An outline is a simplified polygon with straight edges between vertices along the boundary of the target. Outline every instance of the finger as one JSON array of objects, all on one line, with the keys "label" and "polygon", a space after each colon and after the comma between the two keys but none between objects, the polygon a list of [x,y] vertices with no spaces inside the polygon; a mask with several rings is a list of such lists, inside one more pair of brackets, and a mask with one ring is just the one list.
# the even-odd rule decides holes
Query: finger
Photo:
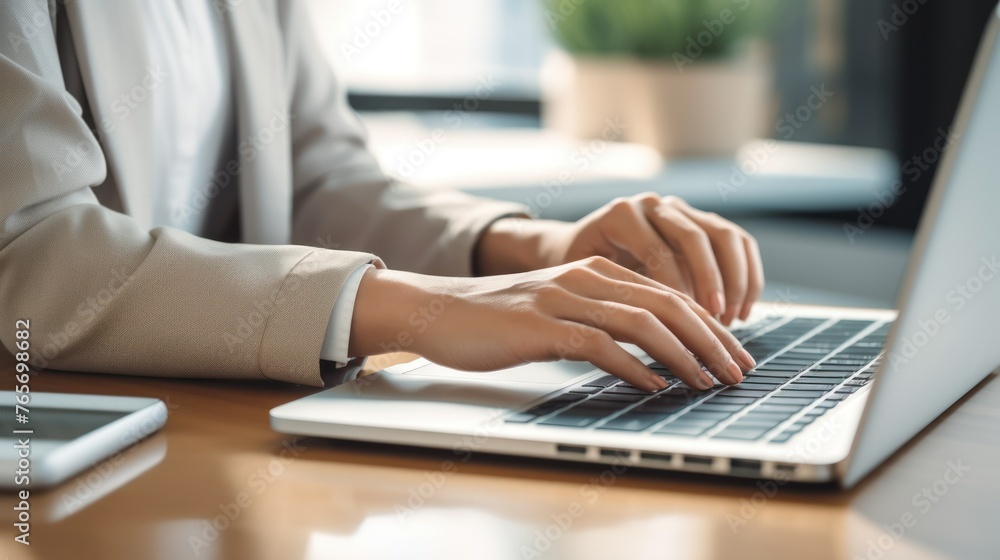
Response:
[{"label": "finger", "polygon": [[587,298],[616,302],[649,310],[697,356],[720,381],[736,384],[742,380],[742,368],[733,360],[741,359],[738,342],[731,350],[691,307],[697,305],[690,298],[672,290],[657,289],[643,284],[638,274],[631,271],[626,271],[636,277],[636,283],[620,282],[598,275],[590,281],[584,281],[568,288],[572,292]]},{"label": "finger", "polygon": [[[738,339],[713,317],[709,312],[699,305],[689,296],[681,294],[680,296],[713,332],[745,371],[756,367],[756,361],[742,346]],[[644,276],[606,261],[595,262],[591,271],[610,280],[616,281],[626,285],[630,283],[639,285],[662,291],[670,291],[670,289]],[[625,292],[627,289],[612,285],[611,291]]]},{"label": "finger", "polygon": [[633,305],[649,309],[680,339],[683,344],[693,352],[716,378],[725,383],[734,384],[742,381],[742,370],[735,360],[740,356],[731,352],[717,335],[683,298],[683,294],[669,293],[658,293],[654,289],[643,286],[636,286],[635,293],[636,300]]},{"label": "finger", "polygon": [[694,312],[699,315],[708,328],[715,334],[730,353],[742,367],[745,372],[752,369],[757,365],[755,360],[749,352],[745,350],[739,340],[706,310],[692,301],[688,304]]},{"label": "finger", "polygon": [[652,278],[677,290],[693,295],[692,287],[679,265],[678,257],[649,222],[642,210],[635,203],[621,206],[627,214],[619,214],[617,218],[606,223],[602,231],[611,243],[637,260],[649,271]]},{"label": "finger", "polygon": [[707,232],[723,279],[726,308],[721,317],[721,322],[728,326],[744,307],[748,285],[748,270],[747,255],[742,233],[727,221],[716,215],[689,209],[681,208],[680,212],[684,213]]},{"label": "finger", "polygon": [[725,303],[722,278],[709,238],[705,231],[689,217],[672,206],[660,204],[647,210],[647,216],[652,225],[668,243],[672,247],[679,250],[686,260],[694,280],[694,292],[696,301],[715,315],[721,315],[725,310]]},{"label": "finger", "polygon": [[[695,286],[695,281],[691,272],[691,269],[683,255],[675,253],[675,258],[687,284],[690,286]],[[693,300],[694,294],[693,289],[689,292],[684,292],[689,295],[690,295]]]},{"label": "finger", "polygon": [[620,347],[610,334],[594,327],[572,321],[561,321],[563,328],[563,339],[558,354],[560,358],[589,362],[600,369],[618,377],[635,386],[653,392],[667,387],[668,383],[634,356]]},{"label": "finger", "polygon": [[613,302],[594,300],[574,295],[563,301],[561,309],[556,310],[556,317],[590,325],[606,332],[618,341],[637,345],[658,362],[667,366],[677,377],[690,386],[705,390],[715,385],[691,354],[674,334],[668,330],[655,314],[647,310]]},{"label": "finger", "polygon": [[743,239],[744,246],[747,255],[748,269],[748,280],[747,295],[744,303],[739,315],[740,320],[747,320],[753,305],[761,296],[765,284],[762,260],[756,240],[748,234]]}]

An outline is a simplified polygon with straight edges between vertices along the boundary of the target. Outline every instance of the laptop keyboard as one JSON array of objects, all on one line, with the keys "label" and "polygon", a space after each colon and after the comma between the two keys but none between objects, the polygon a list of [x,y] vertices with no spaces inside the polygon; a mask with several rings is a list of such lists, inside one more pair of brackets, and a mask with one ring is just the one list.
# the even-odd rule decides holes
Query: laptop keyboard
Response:
[{"label": "laptop keyboard", "polygon": [[733,332],[759,365],[744,375],[744,381],[736,386],[717,385],[708,391],[695,390],[684,385],[662,364],[653,363],[649,366],[671,384],[657,393],[649,393],[608,374],[577,384],[540,403],[506,417],[505,422],[584,429],[610,430],[723,440],[784,442],[872,381],[891,322],[810,318],[785,318],[777,317]]}]

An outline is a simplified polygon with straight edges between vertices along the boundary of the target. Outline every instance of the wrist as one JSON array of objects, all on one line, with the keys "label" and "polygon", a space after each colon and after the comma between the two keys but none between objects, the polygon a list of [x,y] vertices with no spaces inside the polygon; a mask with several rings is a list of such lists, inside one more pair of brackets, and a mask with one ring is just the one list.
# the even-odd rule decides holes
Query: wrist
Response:
[{"label": "wrist", "polygon": [[352,320],[349,339],[349,356],[369,356],[394,351],[408,350],[405,346],[399,342],[396,333],[402,332],[405,324],[401,318],[402,310],[407,309],[416,289],[412,282],[406,282],[406,273],[384,269],[370,269],[364,274],[358,288]]},{"label": "wrist", "polygon": [[483,233],[476,248],[476,274],[485,276],[518,273],[554,266],[563,263],[563,248],[569,235],[572,224],[553,220],[537,220],[526,218],[502,218],[492,223]]},{"label": "wrist", "polygon": [[349,356],[368,356],[394,352],[407,352],[420,353],[419,336],[422,332],[419,313],[433,306],[435,301],[450,297],[450,293],[459,291],[459,287],[452,284],[463,279],[436,277],[407,272],[372,268],[365,273],[358,288],[349,338]]}]

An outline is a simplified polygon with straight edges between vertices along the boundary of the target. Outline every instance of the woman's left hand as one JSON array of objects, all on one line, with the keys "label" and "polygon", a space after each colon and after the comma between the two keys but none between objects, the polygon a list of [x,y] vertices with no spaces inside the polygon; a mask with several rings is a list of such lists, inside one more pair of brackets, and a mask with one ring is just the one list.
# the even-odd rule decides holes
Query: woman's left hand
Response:
[{"label": "woman's left hand", "polygon": [[540,220],[505,219],[495,223],[484,235],[477,253],[481,273],[491,274],[554,266],[593,256],[602,256],[688,295],[727,325],[735,318],[746,319],[764,287],[763,269],[757,242],[745,230],[716,214],[697,210],[679,198],[648,193],[614,200],[575,223]]}]

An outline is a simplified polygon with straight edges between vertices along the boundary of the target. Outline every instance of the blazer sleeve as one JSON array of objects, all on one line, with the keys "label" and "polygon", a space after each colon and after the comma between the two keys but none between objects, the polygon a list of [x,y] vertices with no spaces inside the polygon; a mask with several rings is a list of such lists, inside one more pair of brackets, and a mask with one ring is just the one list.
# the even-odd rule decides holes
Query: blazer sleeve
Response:
[{"label": "blazer sleeve", "polygon": [[[52,25],[37,25],[49,17],[48,0],[27,0],[0,4],[0,143],[0,340],[9,351],[15,352],[15,320],[29,320],[31,357],[36,366],[64,370],[162,376],[269,379],[321,386],[319,353],[334,301],[349,273],[363,263],[379,262],[372,254],[293,246],[232,245],[210,241],[169,228],[143,229],[133,219],[99,205],[91,189],[105,180],[106,162],[97,139],[82,118],[82,107],[64,88]],[[32,22],[30,33],[25,33],[22,22]]]},{"label": "blazer sleeve", "polygon": [[366,135],[356,116],[347,104],[344,90],[338,82],[315,40],[309,19],[307,2],[277,2],[288,59],[292,122],[294,199],[293,214],[294,225],[293,238],[296,243],[370,251],[378,255],[392,268],[445,276],[467,276],[473,273],[473,251],[480,235],[487,226],[500,217],[529,214],[526,206],[470,196],[459,192],[422,190],[393,180],[384,174],[366,145]]}]

